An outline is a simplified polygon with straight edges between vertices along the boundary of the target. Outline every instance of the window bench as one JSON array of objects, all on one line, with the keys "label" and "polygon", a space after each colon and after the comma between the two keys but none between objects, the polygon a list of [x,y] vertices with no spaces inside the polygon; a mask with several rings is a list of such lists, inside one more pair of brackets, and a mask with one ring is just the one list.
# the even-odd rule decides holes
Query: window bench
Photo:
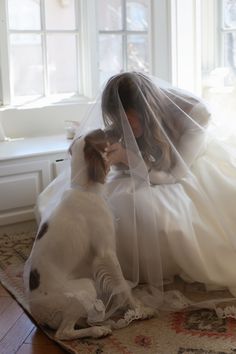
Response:
[{"label": "window bench", "polygon": [[4,225],[34,219],[34,209],[37,197],[46,186],[56,177],[62,166],[65,159],[67,159],[67,151],[70,144],[71,140],[66,139],[65,135],[55,135],[57,136],[36,137],[32,138],[16,139],[4,142],[0,142],[0,225]]}]

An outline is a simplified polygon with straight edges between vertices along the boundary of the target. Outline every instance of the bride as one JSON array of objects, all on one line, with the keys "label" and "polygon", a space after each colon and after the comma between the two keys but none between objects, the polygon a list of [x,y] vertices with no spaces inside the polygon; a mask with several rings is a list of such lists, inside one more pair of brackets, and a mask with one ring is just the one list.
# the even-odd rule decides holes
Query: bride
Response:
[{"label": "bride", "polygon": [[[124,275],[143,302],[156,308],[174,309],[193,305],[193,302],[176,292],[165,292],[165,283],[173,282],[174,276],[178,275],[187,282],[199,282],[205,284],[206,289],[225,288],[229,290],[233,300],[236,295],[235,261],[236,257],[236,213],[235,209],[236,195],[236,148],[217,139],[211,132],[211,116],[208,108],[200,99],[189,93],[158,82],[138,72],[127,72],[112,77],[107,83],[102,94],[82,122],[73,144],[79,143],[79,136],[99,127],[112,132],[117,138],[115,143],[107,146],[104,152],[104,159],[110,171],[106,184],[106,200],[113,213],[116,230],[117,253]],[[71,166],[48,187],[39,198],[38,209],[43,220],[59,200],[63,190],[71,184],[74,188],[78,187],[76,182],[81,166],[76,166],[76,156],[71,156]],[[212,302],[204,302],[203,306],[212,306]],[[215,304],[223,300],[215,298]]]}]

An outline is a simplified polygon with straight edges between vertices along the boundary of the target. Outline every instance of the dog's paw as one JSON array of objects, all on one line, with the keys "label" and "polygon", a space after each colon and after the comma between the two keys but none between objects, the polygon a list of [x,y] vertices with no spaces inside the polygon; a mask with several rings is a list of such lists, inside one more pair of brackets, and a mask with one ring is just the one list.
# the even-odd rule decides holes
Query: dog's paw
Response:
[{"label": "dog's paw", "polygon": [[110,327],[108,326],[94,326],[92,329],[91,327],[92,331],[92,337],[97,338],[103,337],[108,335],[112,333],[112,331]]},{"label": "dog's paw", "polygon": [[140,319],[146,319],[151,318],[155,316],[156,312],[153,308],[145,306],[142,306],[138,308],[138,312],[140,316]]},{"label": "dog's paw", "polygon": [[141,300],[136,297],[133,297],[133,305],[130,310],[127,311],[133,313],[137,320],[138,319],[143,319],[150,318],[156,315],[157,313],[155,309],[151,307],[149,307],[143,304]]},{"label": "dog's paw", "polygon": [[70,340],[75,338],[74,331],[72,330],[73,331],[65,330],[60,330],[55,333],[54,338],[58,340]]}]

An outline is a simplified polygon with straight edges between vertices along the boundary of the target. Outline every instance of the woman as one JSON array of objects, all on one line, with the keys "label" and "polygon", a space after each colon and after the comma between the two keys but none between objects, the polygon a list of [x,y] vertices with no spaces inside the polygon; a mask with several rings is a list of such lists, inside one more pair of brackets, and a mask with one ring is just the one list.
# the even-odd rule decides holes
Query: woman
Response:
[{"label": "woman", "polygon": [[[158,308],[164,304],[168,309],[185,307],[193,303],[176,292],[167,293],[162,289],[166,282],[172,282],[174,276],[178,275],[188,282],[197,281],[205,284],[207,288],[228,288],[232,295],[236,297],[236,278],[235,274],[236,244],[235,240],[236,218],[235,206],[236,196],[236,153],[235,148],[217,141],[207,130],[210,119],[210,113],[204,104],[197,98],[186,92],[162,86],[140,73],[131,72],[117,75],[111,78],[103,90],[101,104],[95,105],[83,122],[78,135],[84,134],[89,130],[104,126],[117,137],[117,142],[107,146],[104,157],[111,170],[107,180],[107,201],[113,213],[116,226],[118,257],[125,276],[145,304]],[[76,179],[78,172],[75,168],[76,157],[72,152],[72,172],[71,177],[72,185],[76,187]],[[212,306],[212,301],[203,305]],[[223,299],[214,299],[216,303]],[[171,287],[176,289],[174,282]],[[234,313],[236,318],[236,307]]]},{"label": "woman", "polygon": [[[198,154],[205,139],[205,130],[201,127],[205,127],[209,121],[210,114],[204,105],[193,97],[187,96],[183,93],[158,89],[148,78],[139,73],[125,73],[111,78],[105,88],[102,95],[102,109],[105,125],[112,128],[117,134],[122,133],[120,113],[123,108],[133,132],[142,155],[151,172],[149,175],[151,183],[155,184],[164,183],[173,183],[186,172],[180,164],[182,159],[189,166]],[[111,164],[115,164],[122,162],[128,165],[126,154],[121,143],[117,143],[106,150]],[[175,156],[179,153],[181,158]],[[191,142],[187,148],[188,142]]]}]

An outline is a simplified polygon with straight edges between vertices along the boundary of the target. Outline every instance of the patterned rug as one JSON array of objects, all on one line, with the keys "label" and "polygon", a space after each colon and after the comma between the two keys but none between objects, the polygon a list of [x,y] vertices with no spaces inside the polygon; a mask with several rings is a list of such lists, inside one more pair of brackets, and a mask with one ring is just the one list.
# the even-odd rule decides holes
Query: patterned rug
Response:
[{"label": "patterned rug", "polygon": [[[133,322],[129,327],[114,331],[112,335],[102,339],[88,339],[68,341],[57,341],[64,349],[71,353],[82,354],[196,354],[236,354],[236,320],[230,319],[219,319],[212,310],[201,309],[187,312],[179,312],[161,316],[149,320]],[[0,278],[1,282],[12,294],[27,312],[28,310],[24,295],[23,289],[22,274],[24,263],[30,252],[32,246],[36,225],[32,222],[28,222],[0,229]],[[200,284],[193,284],[188,291],[197,293],[201,297],[204,291]],[[43,328],[43,331],[54,341],[53,332]],[[184,287],[190,287],[185,284]]]}]

